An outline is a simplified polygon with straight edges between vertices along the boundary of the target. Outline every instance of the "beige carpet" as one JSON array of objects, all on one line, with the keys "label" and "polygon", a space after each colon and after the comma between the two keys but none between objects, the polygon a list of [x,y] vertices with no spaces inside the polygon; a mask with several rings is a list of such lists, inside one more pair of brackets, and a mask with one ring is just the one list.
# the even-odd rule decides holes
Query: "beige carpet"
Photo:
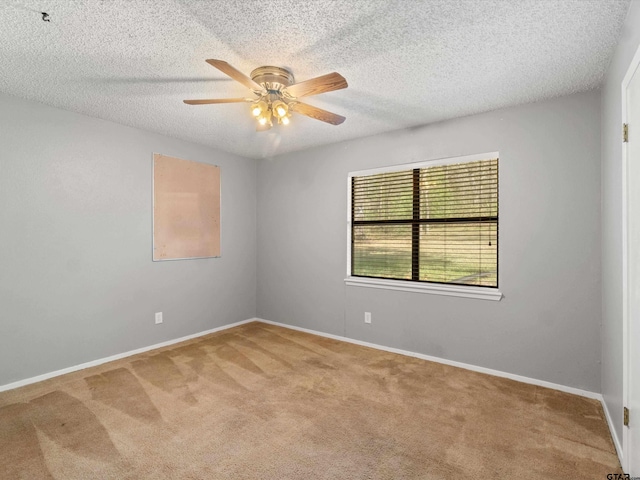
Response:
[{"label": "beige carpet", "polygon": [[184,343],[74,373],[0,394],[0,479],[404,479],[606,479],[606,474],[621,471],[599,402],[543,388],[258,323],[251,323]]}]

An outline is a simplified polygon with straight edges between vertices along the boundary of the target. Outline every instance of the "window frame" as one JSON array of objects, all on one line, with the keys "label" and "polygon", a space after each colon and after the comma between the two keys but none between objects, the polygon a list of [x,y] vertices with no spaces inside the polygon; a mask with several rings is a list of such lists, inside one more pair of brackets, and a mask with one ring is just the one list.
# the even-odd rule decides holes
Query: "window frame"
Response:
[{"label": "window frame", "polygon": [[[365,176],[453,164],[500,158],[499,152],[490,152],[481,154],[443,158],[370,169],[349,172],[347,179],[347,269],[345,281],[346,286],[352,286],[441,295],[498,301],[502,298],[502,294],[498,287],[474,286],[399,279],[393,279],[358,276],[351,276],[352,258],[352,177]],[[498,199],[500,196],[500,169],[498,169]],[[500,247],[501,243],[498,239],[497,258],[500,259]],[[500,278],[500,263],[498,259],[498,278]]]}]

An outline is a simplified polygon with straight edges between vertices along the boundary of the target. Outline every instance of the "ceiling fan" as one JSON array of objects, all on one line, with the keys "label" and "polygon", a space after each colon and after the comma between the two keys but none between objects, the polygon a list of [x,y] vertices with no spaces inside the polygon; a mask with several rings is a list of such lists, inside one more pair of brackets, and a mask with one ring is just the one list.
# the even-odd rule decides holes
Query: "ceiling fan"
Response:
[{"label": "ceiling fan", "polygon": [[184,100],[185,104],[194,105],[229,103],[252,103],[251,112],[257,121],[257,131],[263,131],[272,128],[274,119],[278,124],[289,124],[292,111],[334,125],[338,125],[344,122],[345,117],[336,114],[301,102],[297,99],[304,97],[315,95],[345,88],[349,85],[340,74],[335,72],[294,84],[294,78],[291,72],[281,67],[267,66],[259,67],[251,71],[250,78],[223,60],[208,59],[206,62],[253,91],[254,98],[237,98]]}]

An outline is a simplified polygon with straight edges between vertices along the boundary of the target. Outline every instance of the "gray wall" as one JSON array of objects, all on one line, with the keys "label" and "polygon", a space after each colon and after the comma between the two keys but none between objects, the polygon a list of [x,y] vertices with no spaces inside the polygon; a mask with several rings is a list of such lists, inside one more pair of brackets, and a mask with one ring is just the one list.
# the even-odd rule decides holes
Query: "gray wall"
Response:
[{"label": "gray wall", "polygon": [[[256,162],[181,141],[0,94],[0,366],[0,385],[253,317],[256,303]],[[152,152],[220,165],[222,178],[222,258],[152,263],[152,195]],[[154,325],[155,311],[164,311],[164,324]]]},{"label": "gray wall", "polygon": [[[600,392],[600,195],[600,95],[596,91],[343,143],[259,161],[256,181],[256,162],[200,146],[0,94],[0,264],[0,385],[256,316],[300,326]],[[348,171],[497,150],[501,152],[500,280],[505,299],[495,302],[344,286],[346,255],[346,179]],[[151,263],[151,154],[155,152],[222,165],[222,259]],[[603,375],[614,380],[608,396],[614,398],[616,373],[609,373],[604,362]],[[155,326],[153,312],[164,311],[165,324]],[[373,312],[373,324],[363,324],[363,311]],[[258,248],[256,260],[256,200]]]},{"label": "gray wall", "polygon": [[602,271],[603,279],[602,308],[602,393],[613,420],[617,436],[622,442],[622,364],[622,326],[622,191],[621,84],[631,61],[640,43],[640,2],[633,1],[624,24],[622,34],[609,69],[602,91]]},{"label": "gray wall", "polygon": [[[258,316],[270,320],[490,368],[596,392],[600,391],[600,324],[601,302],[600,233],[600,93],[594,91],[426,126],[294,153],[258,162]],[[347,173],[354,170],[490,151],[500,151],[500,289],[505,297],[499,302],[344,286],[346,263]],[[372,311],[373,324],[363,324],[363,311]]]}]

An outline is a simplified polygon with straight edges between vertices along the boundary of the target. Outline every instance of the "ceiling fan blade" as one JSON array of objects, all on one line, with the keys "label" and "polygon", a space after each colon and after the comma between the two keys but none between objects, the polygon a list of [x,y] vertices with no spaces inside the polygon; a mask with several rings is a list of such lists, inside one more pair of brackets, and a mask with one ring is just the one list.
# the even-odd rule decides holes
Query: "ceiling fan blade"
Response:
[{"label": "ceiling fan blade", "polygon": [[336,72],[335,72],[288,86],[283,91],[286,95],[297,98],[319,94],[341,89],[349,87],[348,86],[346,79]]},{"label": "ceiling fan blade", "polygon": [[246,98],[226,98],[224,99],[208,99],[186,100],[182,101],[186,104],[193,105],[213,104],[232,103],[251,102],[253,100]]},{"label": "ceiling fan blade", "polygon": [[289,104],[290,109],[295,112],[321,121],[335,125],[339,125],[344,122],[346,118],[337,114],[303,103],[297,102]]},{"label": "ceiling fan blade", "polygon": [[261,92],[265,91],[263,87],[241,72],[226,62],[221,60],[211,59],[207,59],[206,62],[213,66],[227,75],[233,79],[244,85],[248,88],[255,91]]}]

